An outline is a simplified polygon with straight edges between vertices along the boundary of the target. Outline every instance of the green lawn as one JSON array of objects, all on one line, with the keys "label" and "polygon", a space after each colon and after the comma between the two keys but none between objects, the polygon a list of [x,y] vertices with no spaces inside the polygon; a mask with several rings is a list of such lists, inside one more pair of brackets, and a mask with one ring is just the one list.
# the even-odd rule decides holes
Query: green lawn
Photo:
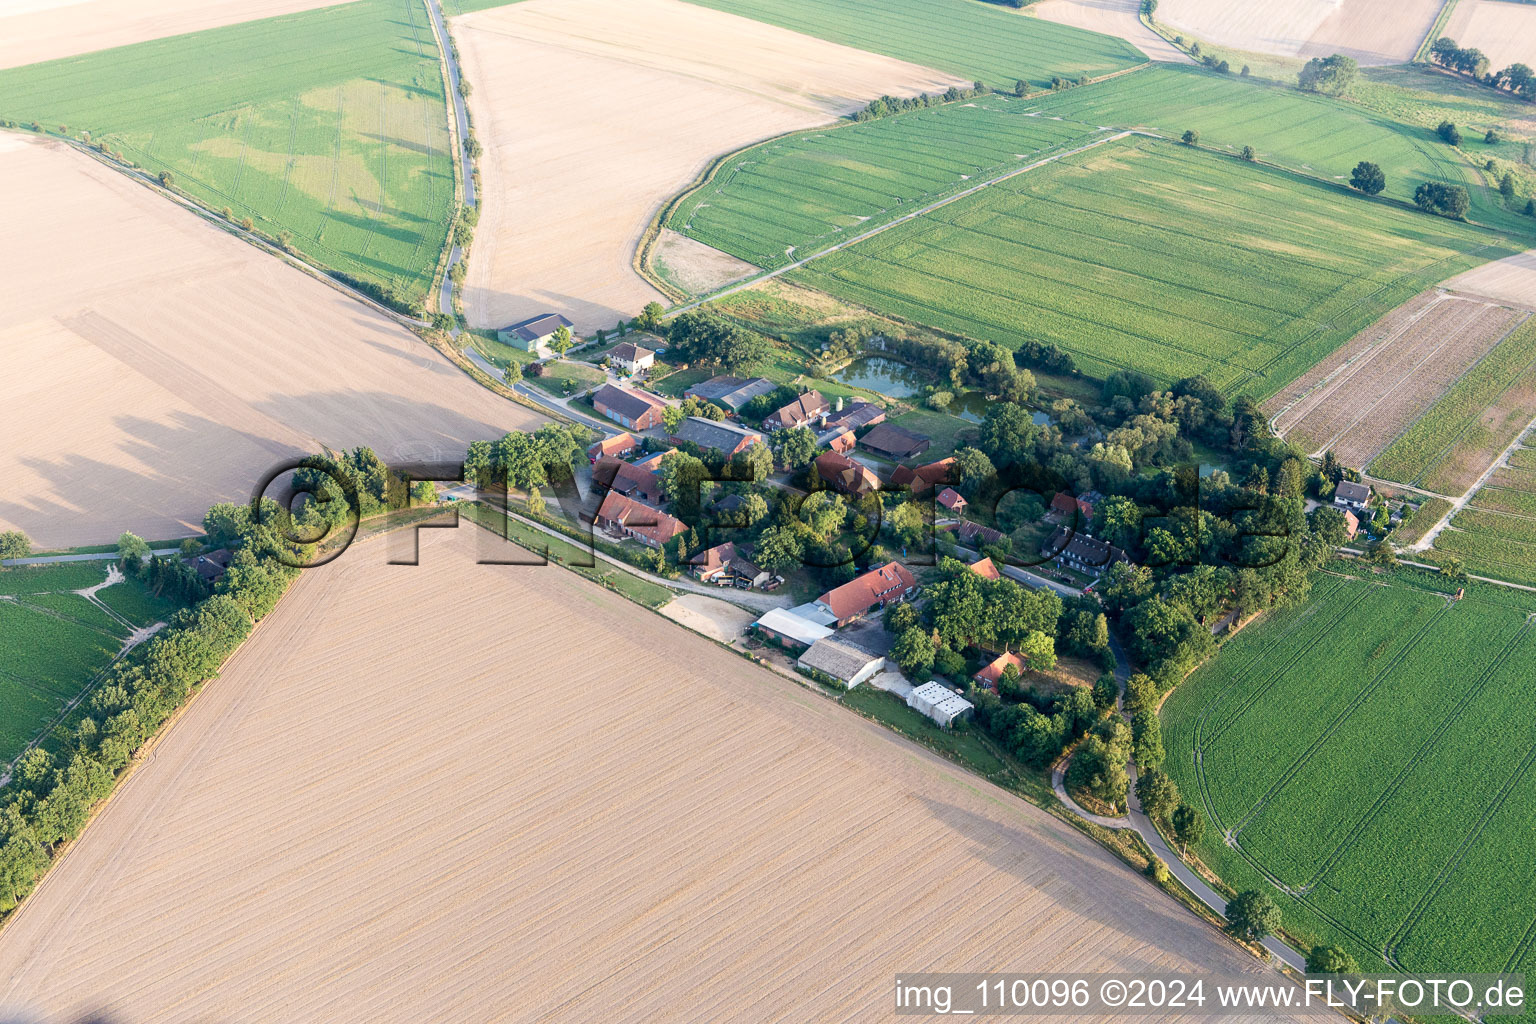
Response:
[{"label": "green lawn", "polygon": [[[603,381],[606,375],[601,369],[587,364],[566,359],[545,362],[543,375],[536,377],[526,375],[525,382],[556,397],[564,397],[578,393]],[[566,387],[568,381],[571,387]]]},{"label": "green lawn", "polygon": [[[1519,683],[1536,672],[1536,632],[1528,622],[1536,597],[1489,586],[1470,586],[1462,602],[1447,601],[1439,578],[1409,570],[1357,578],[1319,575],[1312,598],[1302,606],[1268,614],[1224,644],[1219,653],[1173,692],[1162,710],[1170,771],[1186,797],[1207,815],[1207,834],[1195,852],[1233,888],[1262,887],[1280,903],[1288,927],[1304,941],[1341,942],[1370,973],[1391,963],[1408,972],[1518,970],[1531,956],[1525,936],[1536,914],[1536,896],[1527,865],[1490,867],[1528,844],[1536,808],[1536,753],[1530,742],[1536,716]],[[1361,573],[1359,564],[1342,563],[1342,572]]]},{"label": "green lawn", "polygon": [[[0,570],[0,637],[0,760],[2,769],[116,656],[128,634],[129,628],[105,609],[72,592],[90,587],[105,580],[107,562],[66,562]],[[150,596],[136,581],[129,580],[98,591],[98,598],[137,627],[162,618],[181,606]]]},{"label": "green lawn", "polygon": [[1010,90],[1020,78],[1040,88],[1054,76],[1076,78],[1084,74],[1096,76],[1145,62],[1146,57],[1124,40],[1048,22],[976,0],[692,0],[706,6],[846,45],[934,68]]},{"label": "green lawn", "polygon": [[274,238],[289,234],[294,247],[317,262],[417,301],[424,299],[447,234],[455,194],[438,53],[425,8],[415,0],[360,1],[0,71],[0,115],[90,135],[152,172],[171,170],[177,186],[216,211],[226,206]]},{"label": "green lawn", "polygon": [[1111,143],[1017,177],[820,259],[790,275],[792,279],[868,307],[961,334],[1014,346],[1031,339],[1053,342],[1073,354],[1083,372],[1099,378],[1122,367],[1140,370],[1162,382],[1202,372],[1227,393],[1270,394],[1383,314],[1428,285],[1510,249],[1495,247],[1486,231],[1358,198],[1283,172],[1160,141],[1137,139]]},{"label": "green lawn", "polygon": [[974,728],[942,729],[925,716],[908,707],[900,697],[864,683],[840,696],[841,702],[886,725],[895,731],[928,747],[944,753],[983,776],[991,777],[1007,771],[1008,767],[983,740],[979,730]]}]

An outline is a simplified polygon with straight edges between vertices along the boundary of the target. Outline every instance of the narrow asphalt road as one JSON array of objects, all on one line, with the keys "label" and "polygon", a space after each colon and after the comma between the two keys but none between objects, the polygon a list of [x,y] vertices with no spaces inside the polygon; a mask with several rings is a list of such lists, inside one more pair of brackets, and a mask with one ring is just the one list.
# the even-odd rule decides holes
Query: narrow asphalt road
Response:
[{"label": "narrow asphalt road", "polygon": [[[116,551],[108,552],[35,556],[0,561],[0,566],[8,567],[71,562],[94,561],[108,561],[117,559],[119,555]],[[180,553],[178,548],[165,548],[163,549],[153,549],[151,553],[157,556],[168,556]]]},{"label": "narrow asphalt road", "polygon": [[473,208],[477,202],[473,177],[473,169],[466,149],[469,136],[469,120],[464,100],[460,91],[461,75],[442,14],[439,0],[425,0],[448,72],[450,95],[456,119],[461,159],[459,163],[462,170],[465,204]]}]

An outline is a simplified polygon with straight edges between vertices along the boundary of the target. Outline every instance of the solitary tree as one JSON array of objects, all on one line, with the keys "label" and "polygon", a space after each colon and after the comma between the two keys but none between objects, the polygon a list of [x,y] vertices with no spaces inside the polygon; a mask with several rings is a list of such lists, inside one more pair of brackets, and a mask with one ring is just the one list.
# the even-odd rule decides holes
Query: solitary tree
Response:
[{"label": "solitary tree", "polygon": [[130,532],[125,532],[120,535],[118,543],[118,552],[121,566],[128,574],[136,573],[151,552],[149,545],[141,538]]},{"label": "solitary tree", "polygon": [[523,374],[521,365],[514,360],[508,363],[503,373],[503,381],[509,386],[515,385],[523,379]]},{"label": "solitary tree", "polygon": [[900,634],[892,648],[892,657],[906,674],[916,677],[926,675],[932,667],[935,654],[935,647],[931,635],[919,627],[913,626]]},{"label": "solitary tree", "polygon": [[1257,890],[1245,890],[1237,895],[1226,907],[1226,914],[1231,932],[1239,938],[1250,941],[1258,941],[1273,933],[1280,923],[1280,911],[1268,895]]},{"label": "solitary tree", "polygon": [[555,352],[557,357],[562,357],[571,348],[573,341],[571,330],[562,324],[556,330],[550,342],[551,349]]},{"label": "solitary tree", "polygon": [[1311,948],[1306,957],[1306,974],[1359,974],[1359,965],[1347,951],[1336,945],[1316,945]]},{"label": "solitary tree", "polygon": [[7,531],[0,534],[0,559],[7,559],[22,558],[28,556],[31,550],[30,540],[22,531]]},{"label": "solitary tree", "polygon": [[1485,144],[1490,145],[1496,144],[1500,141],[1500,137],[1495,129],[1490,128],[1486,131],[1484,140]]},{"label": "solitary tree", "polygon": [[1194,129],[1187,129],[1181,137],[1182,142],[1187,145],[1194,145],[1199,142],[1200,135],[1198,131]]},{"label": "solitary tree", "polygon": [[161,185],[165,187],[170,187],[174,182],[174,177],[169,170],[161,170],[158,175],[158,179]]},{"label": "solitary tree", "polygon": [[644,306],[636,319],[636,325],[643,330],[654,332],[659,329],[664,309],[659,302],[651,301]]},{"label": "solitary tree", "polygon": [[1362,161],[1357,164],[1352,173],[1350,183],[1353,188],[1367,195],[1378,195],[1385,187],[1386,181],[1384,173],[1378,165],[1367,161]]},{"label": "solitary tree", "polygon": [[1536,199],[1528,199],[1524,212],[1526,216],[1536,217]]},{"label": "solitary tree", "polygon": [[1447,143],[1453,146],[1459,146],[1462,141],[1462,135],[1455,124],[1447,120],[1442,120],[1436,130],[1438,136]]},{"label": "solitary tree", "polygon": [[1021,98],[1027,95],[1028,91],[1028,83],[1022,79],[1016,81],[1014,90],[1015,96]]},{"label": "solitary tree", "polygon": [[1347,91],[1358,73],[1358,64],[1351,58],[1338,54],[1323,58],[1313,58],[1298,74],[1298,85],[1303,90],[1337,97]]},{"label": "solitary tree", "polygon": [[1241,158],[1246,161],[1253,162],[1256,160],[1256,153],[1251,145],[1245,145],[1241,152]]},{"label": "solitary tree", "polygon": [[1156,769],[1149,769],[1141,772],[1136,782],[1136,795],[1142,806],[1142,811],[1152,818],[1162,818],[1170,814],[1180,801],[1177,785],[1165,773]]},{"label": "solitary tree", "polygon": [[1506,201],[1513,200],[1516,189],[1516,183],[1512,173],[1506,172],[1500,181],[1499,187],[1499,191]]},{"label": "solitary tree", "polygon": [[1174,835],[1181,846],[1181,852],[1187,853],[1188,847],[1199,842],[1204,833],[1204,821],[1198,810],[1187,803],[1180,803],[1170,816]]}]

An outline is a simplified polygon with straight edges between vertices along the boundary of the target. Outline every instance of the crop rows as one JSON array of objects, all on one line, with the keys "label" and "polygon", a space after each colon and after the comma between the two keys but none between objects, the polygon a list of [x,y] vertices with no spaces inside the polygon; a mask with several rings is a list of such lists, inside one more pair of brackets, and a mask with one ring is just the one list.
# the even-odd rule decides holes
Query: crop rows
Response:
[{"label": "crop rows", "polygon": [[1072,352],[1086,372],[1095,375],[1132,367],[1165,382],[1202,371],[1225,390],[1267,394],[1299,374],[1339,342],[1462,262],[1479,241],[1469,230],[1444,222],[1427,235],[1418,219],[1363,202],[1346,204],[1310,183],[1150,140],[1108,144],[1011,179],[791,272],[793,278],[861,304],[970,336],[1014,346],[1028,339],[1051,341]]},{"label": "crop rows", "polygon": [[1536,517],[1536,493],[1489,485],[1479,490],[1471,501],[1471,507],[1507,512],[1519,515]]},{"label": "crop rows", "polygon": [[[1259,872],[1275,874],[1296,892],[1273,891],[1291,927],[1320,941],[1343,941],[1362,962],[1391,956],[1416,970],[1499,970],[1529,954],[1521,944],[1536,916],[1536,870],[1511,851],[1523,849],[1536,822],[1536,754],[1530,741],[1536,718],[1521,684],[1536,671],[1536,630],[1526,621],[1536,602],[1530,595],[1472,584],[1460,603],[1393,579],[1379,590],[1363,580],[1330,586],[1321,578],[1306,607],[1269,615],[1227,642],[1216,657],[1177,689],[1163,709],[1170,770],[1183,789],[1221,819],[1200,844],[1200,857],[1238,888],[1265,883]],[[1198,758],[1192,757],[1213,713],[1228,723]],[[1224,831],[1241,824],[1237,848],[1227,847]],[[1231,686],[1241,687],[1244,700],[1234,705]],[[1246,825],[1239,814],[1254,804]]]},{"label": "crop rows", "polygon": [[1536,572],[1536,545],[1519,543],[1481,533],[1449,528],[1437,536],[1435,544],[1436,550],[1462,556],[1471,561],[1482,561],[1524,571],[1528,574]]},{"label": "crop rows", "polygon": [[[1484,422],[1486,414],[1536,362],[1536,318],[1527,318],[1449,388],[1443,397],[1378,456],[1370,468],[1375,476],[1412,483],[1424,478],[1425,485],[1445,493],[1460,493],[1530,420],[1529,406],[1517,400],[1512,415],[1497,416],[1492,423]],[[1466,470],[1452,474],[1449,467],[1475,461],[1474,454],[1486,452],[1492,446],[1493,452],[1468,480]],[[1444,464],[1448,472],[1438,475],[1431,471]],[[1442,486],[1436,487],[1427,481],[1432,474]]]},{"label": "crop rows", "polygon": [[424,296],[447,232],[453,194],[445,105],[437,54],[424,7],[409,0],[360,0],[349,4],[236,25],[0,72],[0,112],[18,120],[83,130],[152,172],[171,171],[178,187],[215,210],[227,207],[275,239],[291,235],[291,245],[317,262],[417,298]]},{"label": "crop rows", "polygon": [[1073,78],[1085,74],[1096,76],[1144,62],[1144,55],[1120,39],[1036,19],[1023,19],[1015,12],[962,0],[691,0],[695,3],[835,42],[942,70],[998,88],[1010,88],[1021,78],[1040,86],[1056,75]]}]

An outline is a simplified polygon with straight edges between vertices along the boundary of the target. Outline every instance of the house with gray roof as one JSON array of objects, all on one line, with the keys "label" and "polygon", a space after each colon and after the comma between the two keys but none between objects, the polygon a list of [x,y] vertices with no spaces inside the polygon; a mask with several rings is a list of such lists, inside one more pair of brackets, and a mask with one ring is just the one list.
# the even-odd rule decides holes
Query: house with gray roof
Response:
[{"label": "house with gray roof", "polygon": [[557,313],[543,313],[498,330],[497,337],[500,342],[528,352],[538,353],[547,352],[549,343],[560,327],[570,328],[574,326],[572,321]]},{"label": "house with gray roof", "polygon": [[719,375],[698,383],[684,392],[685,397],[694,397],[720,405],[734,413],[756,397],[772,393],[778,386],[761,376],[746,379],[728,375]]}]

